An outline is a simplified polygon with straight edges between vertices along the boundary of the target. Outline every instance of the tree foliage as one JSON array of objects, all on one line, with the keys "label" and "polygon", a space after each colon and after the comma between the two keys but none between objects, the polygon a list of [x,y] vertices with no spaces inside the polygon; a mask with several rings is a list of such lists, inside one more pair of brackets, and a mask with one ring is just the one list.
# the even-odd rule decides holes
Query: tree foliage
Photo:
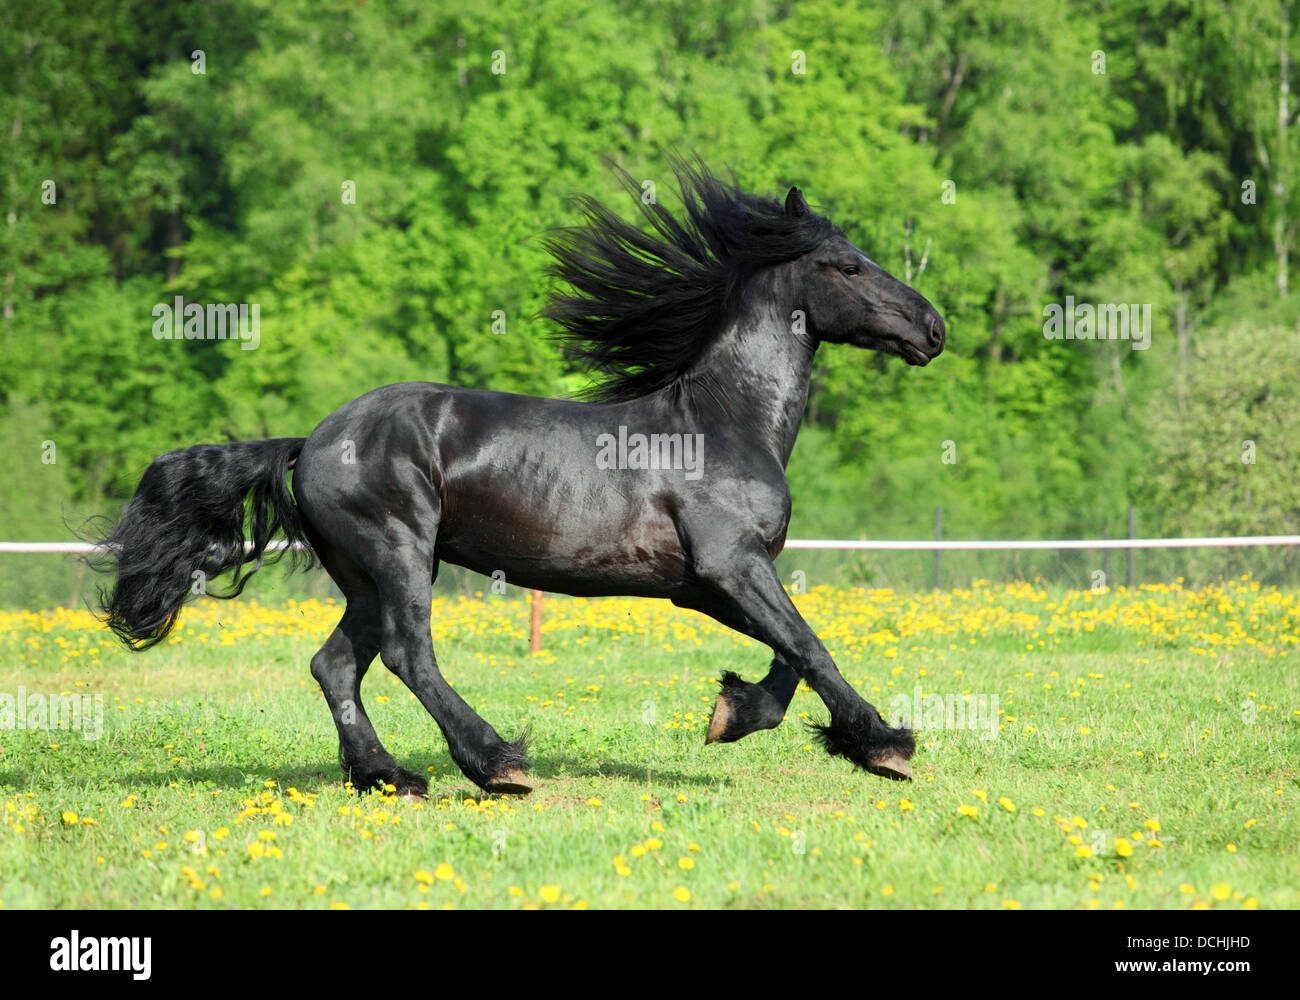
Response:
[{"label": "tree foliage", "polygon": [[[940,504],[953,534],[1027,536],[1120,529],[1127,504],[1144,503],[1148,531],[1296,530],[1281,412],[1249,401],[1294,399],[1292,359],[1268,353],[1293,335],[1296,313],[1288,279],[1299,204],[1295,107],[1298,2],[1250,0],[1224,5],[1143,0],[914,0],[910,3],[734,0],[703,10],[685,0],[555,0],[474,10],[440,0],[331,5],[295,0],[180,2],[50,0],[0,10],[1,333],[6,361],[0,380],[0,427],[23,473],[0,488],[9,537],[49,533],[30,501],[55,479],[39,457],[44,440],[59,443],[58,491],[85,510],[120,502],[157,452],[198,442],[306,433],[334,407],[384,382],[424,379],[544,395],[567,395],[580,381],[557,355],[538,316],[550,287],[540,238],[548,227],[578,221],[571,197],[585,192],[635,212],[601,158],[608,156],[671,201],[667,153],[692,150],[751,189],[775,194],[796,183],[881,264],[933,300],[949,320],[949,352],[920,372],[845,348],[821,351],[803,438],[792,462],[797,532],[917,536]],[[258,304],[261,345],[155,340],[152,310],[176,299]],[[1151,305],[1151,350],[1122,341],[1057,341],[1043,337],[1043,307],[1076,301]],[[1199,433],[1263,434],[1257,465],[1229,482],[1210,474],[1222,451]]]}]

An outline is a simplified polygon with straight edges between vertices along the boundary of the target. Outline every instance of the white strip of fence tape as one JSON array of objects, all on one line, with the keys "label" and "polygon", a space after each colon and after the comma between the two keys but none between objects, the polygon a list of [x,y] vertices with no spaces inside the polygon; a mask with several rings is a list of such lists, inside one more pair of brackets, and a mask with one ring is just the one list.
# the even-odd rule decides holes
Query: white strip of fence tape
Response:
[{"label": "white strip of fence tape", "polygon": [[[1196,538],[1021,540],[868,540],[786,539],[785,549],[860,550],[912,550],[916,551],[953,550],[1078,550],[1219,547],[1243,547],[1300,545],[1300,535],[1266,535],[1261,536],[1208,537]],[[31,553],[90,553],[101,549],[91,543],[75,542],[0,542],[0,552]],[[268,551],[285,549],[288,544],[280,540],[268,543]],[[245,542],[245,549],[251,549],[253,543]]]}]

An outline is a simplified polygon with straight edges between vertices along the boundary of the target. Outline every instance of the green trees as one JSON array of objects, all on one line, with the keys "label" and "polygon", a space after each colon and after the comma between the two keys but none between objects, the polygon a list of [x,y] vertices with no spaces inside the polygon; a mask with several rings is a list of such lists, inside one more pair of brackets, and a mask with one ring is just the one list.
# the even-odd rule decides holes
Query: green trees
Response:
[{"label": "green trees", "polygon": [[[1149,533],[1223,530],[1222,501],[1195,500],[1207,483],[1169,423],[1206,410],[1217,343],[1245,344],[1264,325],[1284,342],[1298,316],[1288,278],[1299,208],[1294,87],[1300,34],[1295,0],[1170,5],[1159,0],[917,1],[913,3],[733,0],[704,15],[684,0],[545,2],[464,14],[464,6],[424,0],[326,7],[300,0],[234,0],[218,5],[56,1],[0,11],[0,343],[0,428],[19,471],[0,492],[7,537],[51,537],[58,527],[32,509],[44,440],[58,441],[60,495],[82,512],[119,503],[153,455],[191,442],[305,433],[332,408],[381,383],[421,378],[546,395],[567,394],[582,382],[557,356],[537,315],[549,286],[539,237],[547,226],[577,222],[572,194],[625,199],[600,157],[623,163],[658,198],[672,201],[665,152],[695,151],[751,188],[778,193],[796,183],[884,266],[934,300],[949,320],[950,351],[922,372],[834,348],[820,354],[804,437],[791,466],[798,534],[925,535],[936,504],[954,536],[1095,533],[1137,501]],[[1155,332],[1148,352],[1122,342],[1060,342],[1043,337],[1043,307],[1071,296],[1086,302],[1151,304]],[[258,304],[261,346],[153,340],[150,309],[179,295],[190,301]],[[1284,530],[1291,507],[1255,465],[1255,509],[1233,502],[1242,530]],[[1251,367],[1252,347],[1235,361],[1270,399],[1288,392],[1280,365]]]},{"label": "green trees", "polygon": [[[1233,324],[1200,339],[1188,372],[1184,406],[1179,410],[1166,399],[1152,398],[1146,418],[1153,450],[1162,458],[1144,471],[1145,484],[1156,501],[1168,507],[1164,523],[1179,534],[1295,534],[1300,523],[1300,493],[1296,488],[1296,470],[1300,465],[1300,418],[1294,377],[1300,370],[1300,329]],[[1234,568],[1266,565],[1275,572],[1296,567],[1294,551],[1279,549],[1268,553],[1266,559],[1238,556],[1231,564]],[[1193,566],[1204,570],[1224,558],[1219,552],[1210,557],[1200,556]]]}]

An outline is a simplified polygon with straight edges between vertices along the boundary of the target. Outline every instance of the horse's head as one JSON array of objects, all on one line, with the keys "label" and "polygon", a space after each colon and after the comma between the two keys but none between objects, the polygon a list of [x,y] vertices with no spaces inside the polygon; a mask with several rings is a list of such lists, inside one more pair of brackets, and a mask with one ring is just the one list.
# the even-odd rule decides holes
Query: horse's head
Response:
[{"label": "horse's head", "polygon": [[[868,258],[865,254],[838,231],[796,262],[809,333],[819,341],[850,344],[900,356],[913,365],[924,365],[943,351],[946,335],[945,321],[929,301]],[[785,202],[785,213],[796,218],[811,212],[799,188],[791,188]]]}]

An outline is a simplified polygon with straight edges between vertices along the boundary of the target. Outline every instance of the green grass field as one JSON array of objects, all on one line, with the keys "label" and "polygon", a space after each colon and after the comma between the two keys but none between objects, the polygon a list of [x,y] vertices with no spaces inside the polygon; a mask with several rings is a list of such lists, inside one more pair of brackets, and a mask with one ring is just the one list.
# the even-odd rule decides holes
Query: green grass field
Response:
[{"label": "green grass field", "polygon": [[[997,695],[989,728],[923,728],[911,784],[884,782],[824,754],[802,722],[827,716],[815,694],[801,688],[781,728],[708,748],[702,740],[722,669],[756,680],[768,667],[766,649],[663,602],[548,598],[544,654],[529,656],[523,596],[439,598],[433,620],[441,667],[454,685],[504,736],[530,726],[538,790],[528,797],[484,798],[450,763],[441,734],[410,693],[377,661],[362,690],[378,732],[403,767],[429,771],[428,801],[354,795],[341,785],[333,724],[307,664],[340,609],[315,602],[278,608],[210,603],[187,615],[173,640],[145,654],[126,655],[83,613],[0,615],[0,695],[10,696],[8,720],[0,699],[0,900],[5,908],[819,907],[886,908],[1293,908],[1300,904],[1296,801],[1300,791],[1300,683],[1295,666],[1300,610],[1296,595],[1240,582],[1223,589],[1051,594],[1023,585],[914,596],[880,591],[819,591],[796,599],[853,684],[890,718],[897,695]],[[102,731],[20,728],[11,706],[18,692],[69,693],[102,698]]]}]

